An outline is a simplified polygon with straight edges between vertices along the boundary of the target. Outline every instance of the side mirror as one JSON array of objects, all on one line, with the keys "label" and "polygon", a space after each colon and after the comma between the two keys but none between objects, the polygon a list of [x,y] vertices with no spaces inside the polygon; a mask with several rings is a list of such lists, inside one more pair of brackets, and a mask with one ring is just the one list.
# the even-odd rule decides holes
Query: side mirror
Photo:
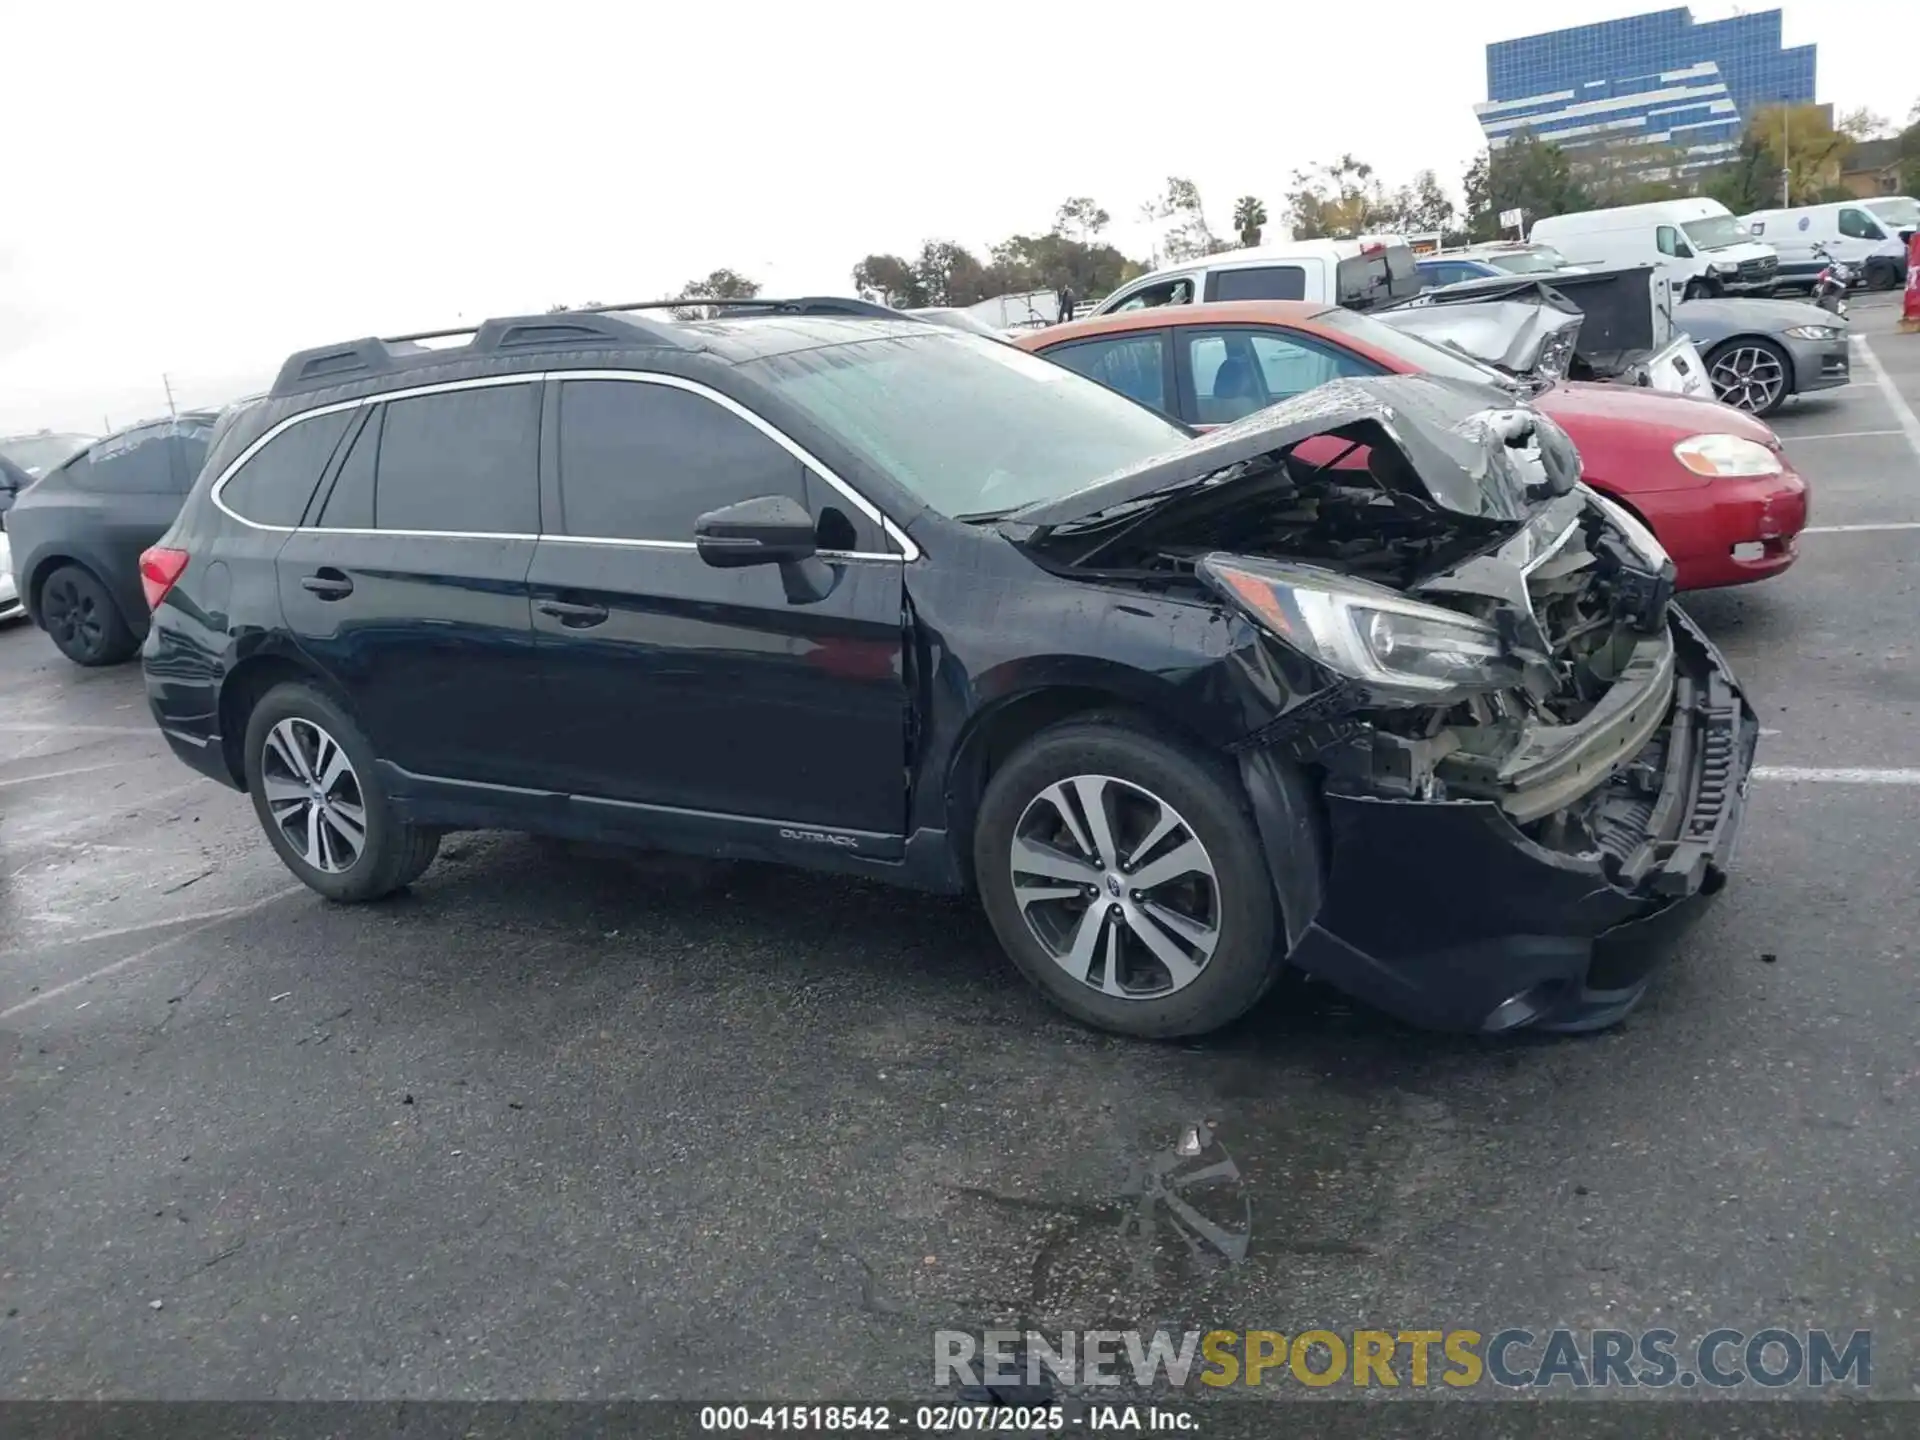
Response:
[{"label": "side mirror", "polygon": [[742,501],[702,515],[695,524],[696,550],[706,563],[720,569],[772,564],[788,564],[810,559],[816,552],[815,523],[801,504],[786,496],[764,496]]}]

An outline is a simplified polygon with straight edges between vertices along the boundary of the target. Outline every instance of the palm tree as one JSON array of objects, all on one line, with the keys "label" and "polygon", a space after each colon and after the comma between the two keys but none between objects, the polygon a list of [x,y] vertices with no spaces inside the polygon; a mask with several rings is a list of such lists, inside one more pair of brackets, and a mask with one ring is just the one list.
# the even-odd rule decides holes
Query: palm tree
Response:
[{"label": "palm tree", "polygon": [[1239,235],[1242,245],[1249,248],[1259,245],[1262,233],[1262,228],[1268,221],[1268,214],[1262,200],[1248,194],[1236,201],[1232,214],[1232,222]]}]

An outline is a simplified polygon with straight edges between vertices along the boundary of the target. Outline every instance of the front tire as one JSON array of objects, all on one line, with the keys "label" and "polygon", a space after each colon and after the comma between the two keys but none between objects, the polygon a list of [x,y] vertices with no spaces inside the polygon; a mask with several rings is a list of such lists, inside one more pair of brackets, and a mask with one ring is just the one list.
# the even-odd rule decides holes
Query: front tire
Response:
[{"label": "front tire", "polygon": [[1727,341],[1704,356],[1714,394],[1722,402],[1757,416],[1766,416],[1779,409],[1792,389],[1792,367],[1788,355],[1771,341],[1749,336]]},{"label": "front tire", "polygon": [[378,780],[372,748],[350,716],[315,687],[302,681],[277,684],[262,697],[249,718],[244,744],[247,787],[266,836],[289,869],[313,890],[331,900],[350,903],[379,899],[411,883],[430,866],[438,847],[439,834],[402,822]]},{"label": "front tire", "polygon": [[39,608],[44,628],[62,653],[76,663],[89,668],[120,664],[134,656],[139,644],[107,589],[87,568],[76,564],[67,564],[54,571],[41,586]]},{"label": "front tire", "polygon": [[1903,283],[1898,263],[1882,258],[1868,261],[1863,274],[1863,286],[1870,291],[1884,291],[1893,289]]},{"label": "front tire", "polygon": [[983,797],[974,836],[974,870],[983,905],[1003,948],[1031,982],[1068,1014],[1090,1026],[1132,1036],[1162,1038],[1202,1034],[1227,1024],[1249,1010],[1281,971],[1276,947],[1277,908],[1260,841],[1243,792],[1231,773],[1200,752],[1147,731],[1123,717],[1098,716],[1061,724],[1030,739],[995,772]]}]

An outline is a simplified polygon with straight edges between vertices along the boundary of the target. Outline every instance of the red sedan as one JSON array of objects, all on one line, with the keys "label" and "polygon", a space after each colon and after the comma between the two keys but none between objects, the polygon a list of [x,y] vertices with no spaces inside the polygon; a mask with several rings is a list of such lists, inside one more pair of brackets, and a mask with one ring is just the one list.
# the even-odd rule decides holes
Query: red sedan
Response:
[{"label": "red sedan", "polygon": [[[1807,516],[1807,490],[1767,424],[1723,404],[1619,385],[1562,382],[1527,401],[1560,424],[1580,450],[1586,481],[1640,515],[1674,558],[1680,588],[1699,589],[1744,583],[1774,575],[1792,565]],[[1200,429],[1223,424],[1336,377],[1393,373],[1426,373],[1487,383],[1504,378],[1477,362],[1353,311],[1305,302],[1259,301],[1139,309],[1037,331],[1015,342]]]}]

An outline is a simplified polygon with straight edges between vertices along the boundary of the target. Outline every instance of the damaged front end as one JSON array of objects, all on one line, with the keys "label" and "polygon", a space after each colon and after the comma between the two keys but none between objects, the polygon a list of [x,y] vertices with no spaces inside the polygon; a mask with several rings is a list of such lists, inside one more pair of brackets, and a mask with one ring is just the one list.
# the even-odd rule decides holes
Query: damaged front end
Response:
[{"label": "damaged front end", "polygon": [[[1230,465],[1026,534],[1028,547],[1109,582],[1203,589],[1256,632],[1238,654],[1242,687],[1259,695],[1267,719],[1243,739],[1240,758],[1281,892],[1293,962],[1361,998],[1418,1023],[1456,1029],[1587,1028],[1612,1022],[1638,1001],[1660,952],[1649,932],[1678,929],[1693,898],[1718,888],[1729,860],[1758,732],[1756,719],[1715,648],[1672,603],[1673,563],[1629,513],[1577,483],[1578,454],[1553,423],[1492,390],[1398,377],[1322,387],[1312,407],[1279,406],[1257,417],[1281,445],[1235,456]],[[1292,858],[1310,834],[1316,873],[1292,873]]]}]

